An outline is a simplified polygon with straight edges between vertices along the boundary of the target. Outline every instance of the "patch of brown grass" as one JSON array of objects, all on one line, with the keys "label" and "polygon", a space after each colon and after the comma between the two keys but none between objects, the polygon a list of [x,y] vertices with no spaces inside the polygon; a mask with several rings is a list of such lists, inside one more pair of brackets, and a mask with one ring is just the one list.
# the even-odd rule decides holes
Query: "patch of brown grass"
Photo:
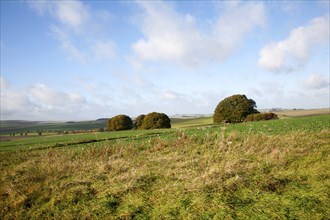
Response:
[{"label": "patch of brown grass", "polygon": [[283,110],[274,112],[281,118],[296,117],[312,116],[315,115],[319,115],[330,114],[330,109],[328,108],[324,108],[320,109],[307,109],[289,110]]},{"label": "patch of brown grass", "polygon": [[284,135],[272,135],[258,134],[250,135],[234,133],[225,136],[220,128],[218,131],[199,136],[193,135],[186,135],[184,131],[179,132],[172,140],[166,140],[161,137],[153,137],[143,142],[125,141],[103,142],[101,146],[93,145],[81,145],[76,148],[13,152],[1,152],[0,207],[0,215],[2,219],[14,219],[27,218],[42,219],[46,218],[113,219],[151,218],[205,219],[266,218],[320,218],[329,216],[329,198],[327,194],[329,185],[329,159],[329,129],[318,133],[294,132]]}]

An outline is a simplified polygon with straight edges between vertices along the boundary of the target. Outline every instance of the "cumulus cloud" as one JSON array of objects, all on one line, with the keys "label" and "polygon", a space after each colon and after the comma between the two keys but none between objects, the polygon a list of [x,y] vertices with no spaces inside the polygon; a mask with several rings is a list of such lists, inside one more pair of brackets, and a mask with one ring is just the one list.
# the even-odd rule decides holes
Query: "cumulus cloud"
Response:
[{"label": "cumulus cloud", "polygon": [[40,15],[44,15],[48,13],[61,23],[74,29],[77,31],[85,25],[89,21],[91,17],[91,13],[88,7],[83,3],[79,1],[50,1],[43,0],[39,1],[28,1],[29,6],[34,10]]},{"label": "cumulus cloud", "polygon": [[23,108],[26,111],[30,111],[34,108],[30,105],[33,103],[30,103],[28,99],[27,94],[23,93],[24,92],[17,91],[12,87],[10,83],[1,77],[0,79],[1,83],[1,88],[0,92],[1,98],[0,103],[1,101],[1,118],[3,119],[8,117],[15,116],[20,110],[21,112]]},{"label": "cumulus cloud", "polygon": [[309,78],[304,81],[304,87],[308,89],[313,89],[317,90],[318,89],[322,89],[326,88],[329,89],[329,76],[327,76],[319,74],[313,74],[315,75],[310,75]]},{"label": "cumulus cloud", "polygon": [[41,84],[30,85],[23,88],[17,88],[12,86],[5,80],[1,77],[1,119],[20,119],[33,118],[39,120],[50,120],[68,118],[75,118],[81,113],[87,103],[86,98],[77,93],[71,92],[67,93],[58,91],[50,88],[45,85]]},{"label": "cumulus cloud", "polygon": [[192,67],[208,61],[222,62],[237,49],[245,34],[251,31],[255,27],[264,25],[265,17],[265,9],[263,3],[259,2],[236,3],[228,2],[223,10],[219,10],[218,14],[207,28],[202,30],[198,28],[198,22],[203,22],[207,25],[207,21],[197,21],[193,15],[176,11],[171,4],[163,2],[150,2],[138,1],[137,4],[143,10],[139,18],[141,20],[140,27],[143,37],[137,41],[132,46],[135,59],[141,62],[146,61],[163,61],[174,62]]},{"label": "cumulus cloud", "polygon": [[54,1],[53,3],[56,9],[52,12],[55,13],[55,17],[62,23],[66,25],[70,26],[75,29],[79,29],[82,26],[89,21],[91,15],[90,14],[88,7],[81,2],[77,1]]},{"label": "cumulus cloud", "polygon": [[92,47],[92,51],[93,49],[94,56],[96,60],[104,60],[111,59],[114,55],[114,46],[113,42],[109,41],[108,42],[96,41],[94,45]]},{"label": "cumulus cloud", "polygon": [[260,57],[258,62],[259,66],[267,70],[278,72],[291,72],[299,69],[308,59],[311,55],[315,48],[325,43],[329,43],[329,16],[324,16],[315,18],[309,22],[306,26],[299,27],[292,30],[288,38],[282,41],[269,44],[263,47],[260,52]]},{"label": "cumulus cloud", "polygon": [[242,40],[245,34],[252,30],[253,28],[258,26],[261,27],[265,25],[266,16],[265,15],[265,6],[261,3],[244,3],[246,4],[235,2],[228,2],[222,14],[219,15],[216,22],[212,28],[213,30],[213,40],[217,44],[213,45],[212,41],[207,41],[212,43],[209,45],[210,49],[213,48],[213,53],[216,53],[221,60],[233,51],[232,50],[236,49]]},{"label": "cumulus cloud", "polygon": [[161,60],[182,59],[189,47],[190,37],[196,35],[191,24],[185,20],[185,16],[182,16],[174,11],[169,5],[162,2],[137,2],[140,7],[144,10],[141,16],[142,22],[141,30],[145,36],[145,38],[140,39],[133,45],[133,49],[137,55],[142,60]]},{"label": "cumulus cloud", "polygon": [[82,104],[86,102],[85,98],[76,93],[66,93],[53,90],[42,84],[36,84],[31,86],[30,86],[25,90],[28,92],[29,100],[39,106],[45,107],[48,109],[56,109],[64,107],[64,108],[71,107]]},{"label": "cumulus cloud", "polygon": [[110,16],[109,12],[104,10],[96,11],[92,11],[88,6],[88,5],[80,1],[27,1],[31,9],[41,16],[51,16],[55,21],[49,25],[51,34],[59,43],[62,50],[67,54],[69,58],[82,62],[86,62],[88,60],[100,61],[110,59],[114,56],[114,43],[109,39],[101,39],[98,35],[99,30],[98,26],[103,23],[108,21]]}]

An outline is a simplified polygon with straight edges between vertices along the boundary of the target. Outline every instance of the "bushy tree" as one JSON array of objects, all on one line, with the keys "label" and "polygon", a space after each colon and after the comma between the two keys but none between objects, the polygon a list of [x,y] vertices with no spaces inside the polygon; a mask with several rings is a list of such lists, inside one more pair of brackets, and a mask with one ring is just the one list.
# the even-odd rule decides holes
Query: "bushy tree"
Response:
[{"label": "bushy tree", "polygon": [[256,121],[269,120],[278,119],[278,116],[274,113],[258,113],[256,114],[252,114],[248,115],[244,121],[247,122],[252,121]]},{"label": "bushy tree", "polygon": [[236,123],[243,122],[248,115],[251,114],[259,113],[255,108],[257,108],[256,103],[253,99],[249,99],[244,95],[236,94],[238,95],[233,95],[222,100],[217,106],[214,112],[213,119],[214,123],[228,122],[229,123]]},{"label": "bushy tree", "polygon": [[118,115],[114,117],[109,119],[107,125],[108,130],[113,131],[124,130],[128,130],[133,128],[133,124],[132,120],[129,116],[125,115]]},{"label": "bushy tree", "polygon": [[144,129],[154,129],[167,128],[171,128],[171,121],[169,117],[166,114],[162,113],[153,112],[146,115],[143,120],[142,127]]},{"label": "bushy tree", "polygon": [[142,129],[142,124],[145,117],[145,116],[146,115],[142,114],[140,115],[135,119],[134,124],[134,128],[138,129]]},{"label": "bushy tree", "polygon": [[41,136],[43,132],[42,130],[38,130],[37,132],[39,136]]}]

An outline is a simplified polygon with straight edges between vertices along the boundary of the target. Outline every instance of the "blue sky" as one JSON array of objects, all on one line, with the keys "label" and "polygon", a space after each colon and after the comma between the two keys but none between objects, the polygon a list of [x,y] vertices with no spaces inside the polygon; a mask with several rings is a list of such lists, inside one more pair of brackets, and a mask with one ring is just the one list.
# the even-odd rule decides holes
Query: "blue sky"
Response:
[{"label": "blue sky", "polygon": [[223,98],[235,94],[245,94],[256,101],[258,108],[329,108],[329,1],[1,1],[1,120],[12,119],[39,120],[85,120],[124,114],[134,117],[154,111],[163,112],[169,115],[180,114],[208,114],[213,112],[216,106]]}]

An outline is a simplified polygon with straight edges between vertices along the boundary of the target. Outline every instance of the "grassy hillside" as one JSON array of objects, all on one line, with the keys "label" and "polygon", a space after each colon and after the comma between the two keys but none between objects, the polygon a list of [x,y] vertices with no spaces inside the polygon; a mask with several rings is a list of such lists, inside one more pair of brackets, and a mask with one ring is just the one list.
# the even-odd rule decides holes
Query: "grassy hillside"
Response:
[{"label": "grassy hillside", "polygon": [[[0,219],[20,219],[24,218],[41,219],[53,218],[58,219],[205,219],[327,219],[330,214],[330,171],[329,157],[330,143],[329,115],[287,119],[274,121],[245,123],[235,125],[187,128],[153,131],[149,134],[144,131],[115,132],[103,133],[101,135],[119,135],[106,140],[90,143],[78,143],[74,145],[60,145],[54,148],[38,148],[38,139],[32,138],[37,146],[25,148],[23,143],[10,146],[11,150],[5,150],[4,145],[0,149],[0,197]],[[73,135],[78,142],[80,135]],[[55,140],[49,143],[57,144]]]},{"label": "grassy hillside", "polygon": [[213,125],[213,121],[212,117],[199,117],[197,118],[187,118],[189,119],[181,118],[177,118],[171,119],[172,128],[179,128],[196,127]]},{"label": "grassy hillside", "polygon": [[28,121],[9,120],[7,121],[0,121],[0,126],[1,134],[3,135],[16,133],[15,134],[25,133],[26,132],[31,133],[35,133],[39,130],[42,130],[44,132],[68,131],[77,130],[88,130],[100,128],[104,128],[106,125],[106,120],[87,121],[73,122],[48,122]]}]

